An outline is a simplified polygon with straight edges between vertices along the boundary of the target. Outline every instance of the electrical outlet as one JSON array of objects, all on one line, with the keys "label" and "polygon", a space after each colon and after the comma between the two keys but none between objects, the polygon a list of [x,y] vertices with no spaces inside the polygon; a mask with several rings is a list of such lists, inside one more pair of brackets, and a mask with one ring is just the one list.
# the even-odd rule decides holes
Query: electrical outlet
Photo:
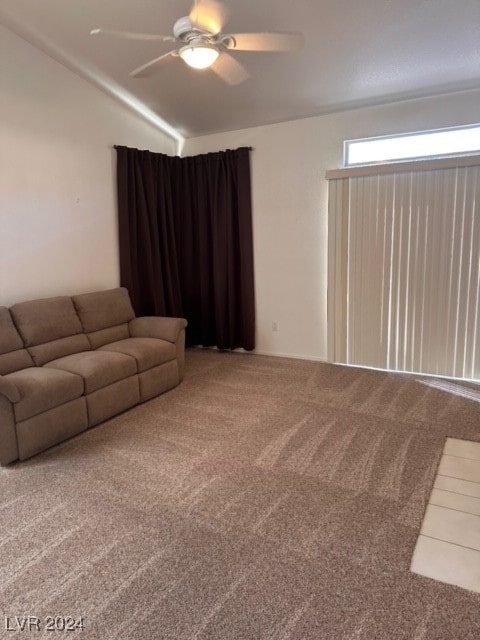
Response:
[{"label": "electrical outlet", "polygon": [[272,321],[272,332],[278,332],[278,321]]}]

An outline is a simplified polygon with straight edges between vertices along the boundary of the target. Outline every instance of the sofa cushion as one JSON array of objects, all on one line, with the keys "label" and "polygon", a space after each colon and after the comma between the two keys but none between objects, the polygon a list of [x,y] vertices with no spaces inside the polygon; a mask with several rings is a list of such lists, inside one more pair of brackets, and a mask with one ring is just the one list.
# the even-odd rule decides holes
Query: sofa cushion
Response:
[{"label": "sofa cushion", "polygon": [[85,332],[89,333],[94,332],[110,327],[127,323],[135,317],[127,289],[123,288],[117,288],[109,290],[73,296],[72,299]]},{"label": "sofa cushion", "polygon": [[81,377],[63,371],[41,367],[34,367],[8,374],[5,378],[13,382],[20,394],[20,399],[14,406],[15,415],[17,422],[21,421],[80,397],[84,390],[84,385]]},{"label": "sofa cushion", "polygon": [[117,352],[132,356],[136,360],[138,372],[141,372],[169,361],[175,359],[176,355],[175,345],[169,342],[160,339],[152,338],[129,338],[124,340],[118,341],[104,346],[99,349],[103,351]]},{"label": "sofa cushion", "polygon": [[0,375],[8,374],[18,370],[34,366],[34,363],[30,355],[27,350],[23,349],[14,351],[0,355]]},{"label": "sofa cushion", "polygon": [[30,347],[77,334],[82,333],[82,325],[75,311],[72,301],[69,297],[62,296],[25,302],[13,305],[10,309],[13,319],[26,347]]},{"label": "sofa cushion", "polygon": [[90,342],[84,333],[70,336],[31,347],[28,350],[36,366],[42,366],[50,361],[69,355],[77,353],[91,350]]},{"label": "sofa cushion", "polygon": [[117,381],[136,374],[137,371],[135,359],[122,353],[116,353],[98,350],[98,351],[83,352],[61,358],[50,362],[43,367],[64,370],[82,377],[85,385],[85,393],[88,394],[96,390],[104,387]]},{"label": "sofa cushion", "polygon": [[0,307],[0,375],[4,375],[20,369],[31,367],[34,364],[29,354],[24,348],[23,341],[13,323],[11,315],[8,309],[4,307]]},{"label": "sofa cushion", "polygon": [[96,349],[106,344],[129,338],[130,336],[128,323],[123,323],[125,324],[118,325],[93,332],[87,334],[90,344],[93,349]]}]

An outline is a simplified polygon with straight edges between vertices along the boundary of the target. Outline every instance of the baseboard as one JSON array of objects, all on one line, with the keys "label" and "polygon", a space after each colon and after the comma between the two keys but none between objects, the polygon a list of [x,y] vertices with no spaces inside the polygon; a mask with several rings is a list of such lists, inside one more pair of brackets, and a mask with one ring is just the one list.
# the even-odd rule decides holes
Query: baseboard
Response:
[{"label": "baseboard", "polygon": [[303,355],[288,353],[283,353],[260,350],[256,349],[250,352],[244,352],[246,353],[250,353],[254,355],[261,355],[285,358],[304,360],[324,363],[328,363],[327,359],[316,356],[310,355]]},{"label": "baseboard", "polygon": [[[249,355],[260,355],[284,358],[297,359],[301,360],[325,363],[329,363],[328,359],[315,356],[303,355],[288,353],[281,353],[262,350],[246,350],[242,348],[238,348],[231,352],[232,354],[239,353]],[[213,350],[218,351],[223,351],[214,346],[210,347],[200,347],[200,348]]]}]

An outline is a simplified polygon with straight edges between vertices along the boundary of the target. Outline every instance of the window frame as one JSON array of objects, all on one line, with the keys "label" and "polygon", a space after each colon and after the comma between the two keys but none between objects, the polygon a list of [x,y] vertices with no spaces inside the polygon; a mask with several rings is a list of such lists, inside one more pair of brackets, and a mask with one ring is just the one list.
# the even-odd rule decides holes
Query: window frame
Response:
[{"label": "window frame", "polygon": [[468,151],[453,151],[448,153],[421,155],[413,155],[408,157],[384,159],[380,159],[376,161],[352,162],[348,161],[350,146],[355,143],[382,140],[409,138],[413,138],[427,134],[431,134],[443,132],[459,131],[471,129],[476,129],[480,130],[480,123],[447,127],[394,134],[344,140],[343,145],[343,167],[348,168],[395,164],[399,163],[440,159],[445,158],[449,158],[475,156],[480,154],[480,142],[477,149],[473,149]]}]

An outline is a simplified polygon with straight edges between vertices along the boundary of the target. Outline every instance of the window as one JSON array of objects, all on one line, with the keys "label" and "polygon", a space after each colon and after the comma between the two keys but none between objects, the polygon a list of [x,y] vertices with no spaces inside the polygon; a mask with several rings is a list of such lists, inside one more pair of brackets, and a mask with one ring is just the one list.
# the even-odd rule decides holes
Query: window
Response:
[{"label": "window", "polygon": [[442,157],[466,155],[480,153],[480,124],[459,127],[395,135],[344,141],[344,166],[363,165]]}]

